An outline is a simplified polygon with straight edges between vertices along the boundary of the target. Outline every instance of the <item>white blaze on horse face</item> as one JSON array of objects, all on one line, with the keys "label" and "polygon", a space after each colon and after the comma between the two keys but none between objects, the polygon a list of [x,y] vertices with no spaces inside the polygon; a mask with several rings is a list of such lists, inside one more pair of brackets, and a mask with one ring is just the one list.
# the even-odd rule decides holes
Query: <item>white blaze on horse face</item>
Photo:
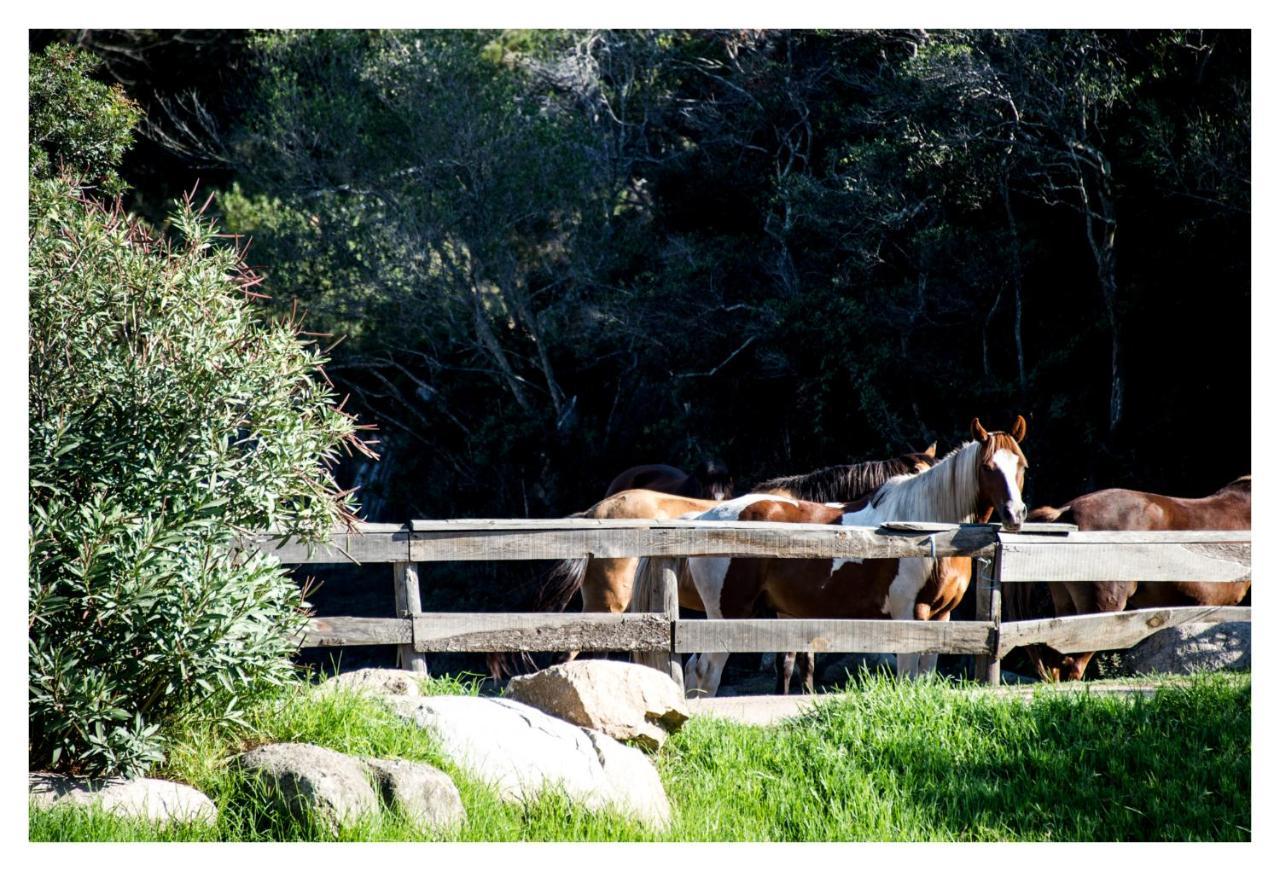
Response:
[{"label": "white blaze on horse face", "polygon": [[1021,503],[1021,496],[1017,481],[1017,475],[1019,464],[1018,458],[1010,450],[1002,449],[994,453],[993,462],[1005,477],[1009,495],[1017,498]]},{"label": "white blaze on horse face", "polygon": [[1020,524],[1025,517],[1026,510],[1017,481],[1017,475],[1019,467],[1019,460],[1013,452],[1006,449],[1001,449],[994,454],[993,461],[1005,479],[1009,501],[1007,507],[1016,517],[1016,522]]}]

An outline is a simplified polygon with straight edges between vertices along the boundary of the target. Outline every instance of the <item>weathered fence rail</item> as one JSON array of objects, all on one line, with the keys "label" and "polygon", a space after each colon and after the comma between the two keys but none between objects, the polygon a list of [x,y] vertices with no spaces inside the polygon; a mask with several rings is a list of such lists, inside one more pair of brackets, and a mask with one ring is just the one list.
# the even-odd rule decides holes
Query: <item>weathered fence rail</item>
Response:
[{"label": "weathered fence rail", "polygon": [[[764,652],[784,650],[907,653],[969,653],[978,655],[978,674],[998,683],[1000,658],[1016,647],[1042,641],[1065,653],[1130,646],[1160,629],[1189,622],[1251,620],[1249,607],[1164,608],[1011,622],[1001,620],[1001,589],[1006,583],[1084,581],[1237,581],[1251,576],[1251,534],[1225,531],[1083,533],[1062,524],[1030,524],[1017,534],[1004,533],[995,525],[891,524],[876,528],[797,524],[692,521],[592,520],[571,518],[546,520],[468,520],[414,521],[408,525],[364,524],[352,531],[335,532],[323,546],[280,540],[267,534],[245,537],[240,545],[276,556],[283,564],[392,563],[397,618],[324,617],[311,619],[302,646],[397,645],[403,667],[425,672],[427,653],[588,650],[630,651],[679,680],[679,654],[691,652]],[[967,556],[977,559],[977,620],[950,622],[812,619],[782,620],[684,620],[678,619],[675,558],[730,555],[821,559]],[[483,560],[551,560],[634,556],[660,559],[664,582],[638,614],[502,614],[422,613],[420,563]]]}]

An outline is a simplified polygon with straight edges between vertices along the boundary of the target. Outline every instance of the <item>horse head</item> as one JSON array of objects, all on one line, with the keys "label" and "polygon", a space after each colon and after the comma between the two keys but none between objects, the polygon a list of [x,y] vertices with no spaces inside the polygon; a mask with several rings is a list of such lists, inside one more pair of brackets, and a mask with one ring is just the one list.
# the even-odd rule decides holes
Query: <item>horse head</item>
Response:
[{"label": "horse head", "polygon": [[722,462],[709,458],[704,458],[695,469],[694,476],[701,484],[705,498],[720,501],[730,498],[733,494],[733,479],[726,465]]},{"label": "horse head", "polygon": [[1018,532],[1026,518],[1028,510],[1021,495],[1028,463],[1019,445],[1026,433],[1026,421],[1020,414],[1008,433],[987,431],[976,417],[971,421],[971,436],[983,446],[978,461],[978,479],[980,507],[994,510],[1006,530]]}]

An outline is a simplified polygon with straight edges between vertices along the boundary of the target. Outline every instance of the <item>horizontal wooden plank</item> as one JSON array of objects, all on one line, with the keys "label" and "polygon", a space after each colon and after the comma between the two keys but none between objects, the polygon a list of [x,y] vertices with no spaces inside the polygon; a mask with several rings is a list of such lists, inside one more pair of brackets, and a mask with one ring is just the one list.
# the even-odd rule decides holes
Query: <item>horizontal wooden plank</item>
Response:
[{"label": "horizontal wooden plank", "polygon": [[403,526],[378,524],[386,529],[368,529],[355,533],[333,532],[326,544],[314,544],[294,540],[288,541],[263,533],[241,537],[235,545],[242,549],[255,549],[276,558],[284,564],[334,564],[345,563],[370,564],[408,561],[410,532]]},{"label": "horizontal wooden plank", "polygon": [[304,631],[300,646],[304,648],[396,644],[406,644],[412,642],[412,620],[405,618],[335,617],[312,617]]},{"label": "horizontal wooden plank", "polygon": [[669,650],[671,642],[671,621],[663,614],[504,614],[482,613],[435,613],[414,617],[414,645],[416,650],[426,652],[570,651],[640,651]]},{"label": "horizontal wooden plank", "polygon": [[675,627],[676,652],[761,652],[810,650],[820,652],[952,653],[986,653],[992,649],[994,627],[989,623],[875,620],[797,619],[744,619],[740,620],[680,620]]},{"label": "horizontal wooden plank", "polygon": [[1251,621],[1251,607],[1223,607],[1194,606],[1173,608],[1156,608],[1001,623],[1000,656],[1005,656],[1015,648],[1041,642],[1062,653],[1071,653],[1129,648],[1151,635],[1163,629],[1190,623],[1211,623]]},{"label": "horizontal wooden plank", "polygon": [[1001,536],[1001,582],[1036,581],[1194,581],[1227,582],[1248,579],[1251,574],[1251,545],[1249,541],[1229,541],[1207,540],[1187,542],[1103,540],[1081,541],[1074,535],[1064,540],[1032,543]]},{"label": "horizontal wooden plank", "polygon": [[[1251,541],[1251,530],[1198,530],[1154,530],[1068,531],[1067,541],[1080,544],[1159,543],[1247,543]],[[1038,524],[1026,524],[1021,531],[1013,533],[998,530],[998,537],[1006,543],[1029,544],[1061,544],[1064,540],[1058,535],[1043,536],[1037,530]]]},{"label": "horizontal wooden plank", "polygon": [[582,527],[513,531],[502,529],[463,529],[447,528],[414,531],[410,547],[412,561],[520,560],[646,556],[713,556],[730,555],[810,558],[896,558],[914,556],[970,556],[994,553],[994,532],[985,526],[952,527],[933,533],[892,531],[869,527],[845,527],[812,524],[650,521],[627,527]]}]

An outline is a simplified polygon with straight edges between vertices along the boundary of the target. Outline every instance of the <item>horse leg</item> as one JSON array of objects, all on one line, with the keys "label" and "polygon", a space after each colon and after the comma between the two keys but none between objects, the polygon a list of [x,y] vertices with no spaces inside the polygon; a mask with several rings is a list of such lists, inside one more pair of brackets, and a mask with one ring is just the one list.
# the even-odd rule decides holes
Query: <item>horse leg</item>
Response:
[{"label": "horse leg", "polygon": [[815,693],[814,684],[814,677],[816,669],[816,654],[812,651],[800,651],[797,655],[797,660],[800,667],[802,687],[803,691],[809,694]]},{"label": "horse leg", "polygon": [[[928,579],[931,561],[919,559],[900,559],[898,563],[898,571],[889,588],[888,607],[890,618],[896,620],[910,620],[917,619],[917,597]],[[896,655],[897,673],[900,678],[913,679],[919,675],[921,653],[900,653]]]},{"label": "horse leg", "polygon": [[[690,575],[703,606],[707,619],[724,619],[721,607],[721,592],[730,562],[729,558],[721,557],[690,558],[688,564]],[[712,696],[716,694],[728,654],[721,652],[702,652],[691,657],[685,668],[685,689],[687,697]]]},{"label": "horse leg", "polygon": [[[931,674],[936,673],[938,655],[935,651],[934,653],[920,654],[919,666],[922,673]],[[933,618],[936,622],[949,622],[950,615],[950,611],[946,611]],[[917,619],[928,619],[927,617]]]},{"label": "horse leg", "polygon": [[775,654],[775,671],[776,681],[775,692],[780,695],[788,695],[796,658],[796,652]]},{"label": "horse leg", "polygon": [[[589,559],[585,568],[581,589],[583,604],[583,613],[622,613],[629,605],[638,558],[627,558],[603,558]],[[571,661],[579,655],[580,651],[569,651],[564,661]]]},{"label": "horse leg", "polygon": [[[1136,582],[1096,582],[1094,583],[1068,583],[1061,585],[1068,588],[1067,592],[1071,597],[1078,613],[1110,613],[1123,611],[1127,604],[1129,597],[1136,588]],[[1060,668],[1060,679],[1065,681],[1082,680],[1089,663],[1097,651],[1086,651],[1063,656]]]}]

